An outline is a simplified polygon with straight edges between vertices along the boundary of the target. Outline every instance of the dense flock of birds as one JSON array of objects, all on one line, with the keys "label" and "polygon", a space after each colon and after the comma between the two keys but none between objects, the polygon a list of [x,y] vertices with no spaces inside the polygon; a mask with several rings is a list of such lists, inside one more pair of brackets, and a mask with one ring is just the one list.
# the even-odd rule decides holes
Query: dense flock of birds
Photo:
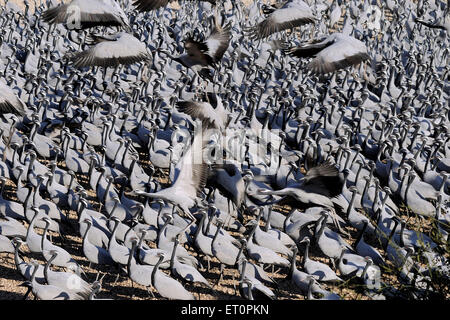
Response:
[{"label": "dense flock of birds", "polygon": [[[149,296],[172,299],[196,299],[196,292],[187,290],[186,283],[197,283],[213,294],[227,269],[237,270],[236,297],[276,299],[279,282],[287,282],[307,299],[341,299],[332,289],[344,283],[358,283],[364,296],[374,299],[398,297],[398,291],[383,280],[388,271],[410,290],[408,298],[421,299],[435,292],[434,280],[449,281],[448,251],[450,226],[449,183],[450,158],[449,57],[449,9],[445,0],[340,1],[314,0],[291,0],[270,4],[259,0],[247,7],[237,0],[180,1],[179,9],[170,8],[169,0],[73,0],[64,4],[49,2],[20,10],[10,1],[0,8],[0,130],[1,138],[0,251],[13,261],[30,293],[39,299],[93,299],[102,289],[103,275],[99,272],[96,279],[88,279],[82,266],[67,252],[68,234],[83,237],[79,250],[94,269],[108,265],[108,274],[126,278],[148,289]],[[207,271],[213,261],[220,264],[220,277],[213,279]],[[310,258],[312,249],[323,259]]]}]

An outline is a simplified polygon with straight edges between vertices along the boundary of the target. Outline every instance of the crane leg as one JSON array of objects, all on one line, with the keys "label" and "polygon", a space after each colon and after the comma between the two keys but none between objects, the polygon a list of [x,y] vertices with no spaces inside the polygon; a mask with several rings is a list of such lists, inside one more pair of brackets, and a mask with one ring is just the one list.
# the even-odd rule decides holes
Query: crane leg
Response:
[{"label": "crane leg", "polygon": [[113,286],[114,286],[119,278],[120,274],[120,269],[117,273],[116,279],[115,280],[113,284]]},{"label": "crane leg", "polygon": [[80,276],[83,275],[86,279],[88,278],[86,273],[85,272],[81,267],[82,266],[77,265],[76,269],[76,273],[80,275]]},{"label": "crane leg", "polygon": [[24,296],[22,300],[26,300],[28,296],[31,291],[31,288],[28,288],[27,291]]},{"label": "crane leg", "polygon": [[241,218],[239,216],[238,210],[237,212],[237,208],[235,204],[235,203],[230,200],[231,201],[232,213],[234,213],[230,216],[236,217],[237,219]]},{"label": "crane leg", "polygon": [[130,279],[132,288],[132,292],[131,299],[135,298],[134,297],[134,281]]},{"label": "crane leg", "polygon": [[234,275],[230,275],[232,276],[232,279],[233,287],[236,294],[237,289],[235,283],[235,279]]},{"label": "crane leg", "polygon": [[330,259],[331,261],[332,266],[333,270],[336,270],[336,266],[335,261],[334,259]]}]

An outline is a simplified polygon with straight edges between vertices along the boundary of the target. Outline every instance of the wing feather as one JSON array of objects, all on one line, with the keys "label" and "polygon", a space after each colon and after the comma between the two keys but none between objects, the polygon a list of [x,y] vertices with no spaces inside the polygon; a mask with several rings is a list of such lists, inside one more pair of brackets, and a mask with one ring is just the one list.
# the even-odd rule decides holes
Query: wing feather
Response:
[{"label": "wing feather", "polygon": [[181,112],[185,113],[191,116],[191,117],[200,119],[205,124],[209,127],[220,128],[224,126],[222,119],[219,118],[216,112],[213,107],[209,103],[205,102],[183,101],[179,101],[177,104],[177,109]]},{"label": "wing feather", "polygon": [[327,47],[333,44],[335,42],[333,41],[326,41],[318,43],[307,45],[299,47],[296,47],[286,50],[288,54],[301,58],[311,57],[314,56]]},{"label": "wing feather", "polygon": [[120,7],[112,0],[108,1],[90,0],[75,0],[68,4],[60,4],[45,11],[42,15],[42,19],[49,24],[60,23],[66,24],[68,28],[76,29],[78,26],[82,29],[98,26],[129,26],[128,18]]},{"label": "wing feather", "polygon": [[[133,4],[136,8],[138,10],[142,12],[145,11],[150,11],[159,9],[159,8],[167,6],[168,3],[174,1],[172,0],[137,0],[133,2]],[[205,1],[210,3],[214,5],[216,4],[216,0],[202,0],[200,1]]]},{"label": "wing feather", "polygon": [[320,51],[312,61],[308,65],[308,69],[317,74],[323,74],[331,72],[361,63],[369,58],[365,44],[357,39],[347,36],[341,36],[333,44]]},{"label": "wing feather", "polygon": [[188,38],[185,42],[185,49],[190,58],[195,64],[199,64],[203,66],[205,66],[209,65],[213,63],[213,59],[207,54],[206,54],[208,50],[208,47],[205,42],[201,42],[193,40],[192,38]]},{"label": "wing feather", "polygon": [[342,193],[343,181],[339,175],[339,172],[335,165],[329,162],[326,162],[310,169],[302,179],[302,189],[308,192],[312,192],[324,195],[330,197],[334,197]]},{"label": "wing feather", "polygon": [[136,0],[133,4],[136,8],[138,10],[142,12],[143,11],[147,11],[156,10],[162,7],[165,7],[169,2],[169,0]]},{"label": "wing feather", "polygon": [[0,82],[0,114],[5,114],[10,113],[14,114],[18,116],[23,116],[27,113],[25,111],[26,107],[25,103],[16,96],[13,90],[1,81]]},{"label": "wing feather", "polygon": [[228,48],[231,38],[231,25],[229,22],[225,27],[215,26],[211,34],[205,42],[208,50],[208,55],[212,58],[214,62],[220,61]]},{"label": "wing feather", "polygon": [[209,173],[209,167],[203,160],[203,149],[204,145],[203,136],[204,135],[203,131],[199,131],[194,137],[191,145],[189,148],[177,164],[176,167],[175,181],[173,187],[182,189],[184,193],[193,199],[199,196],[206,184]]}]

